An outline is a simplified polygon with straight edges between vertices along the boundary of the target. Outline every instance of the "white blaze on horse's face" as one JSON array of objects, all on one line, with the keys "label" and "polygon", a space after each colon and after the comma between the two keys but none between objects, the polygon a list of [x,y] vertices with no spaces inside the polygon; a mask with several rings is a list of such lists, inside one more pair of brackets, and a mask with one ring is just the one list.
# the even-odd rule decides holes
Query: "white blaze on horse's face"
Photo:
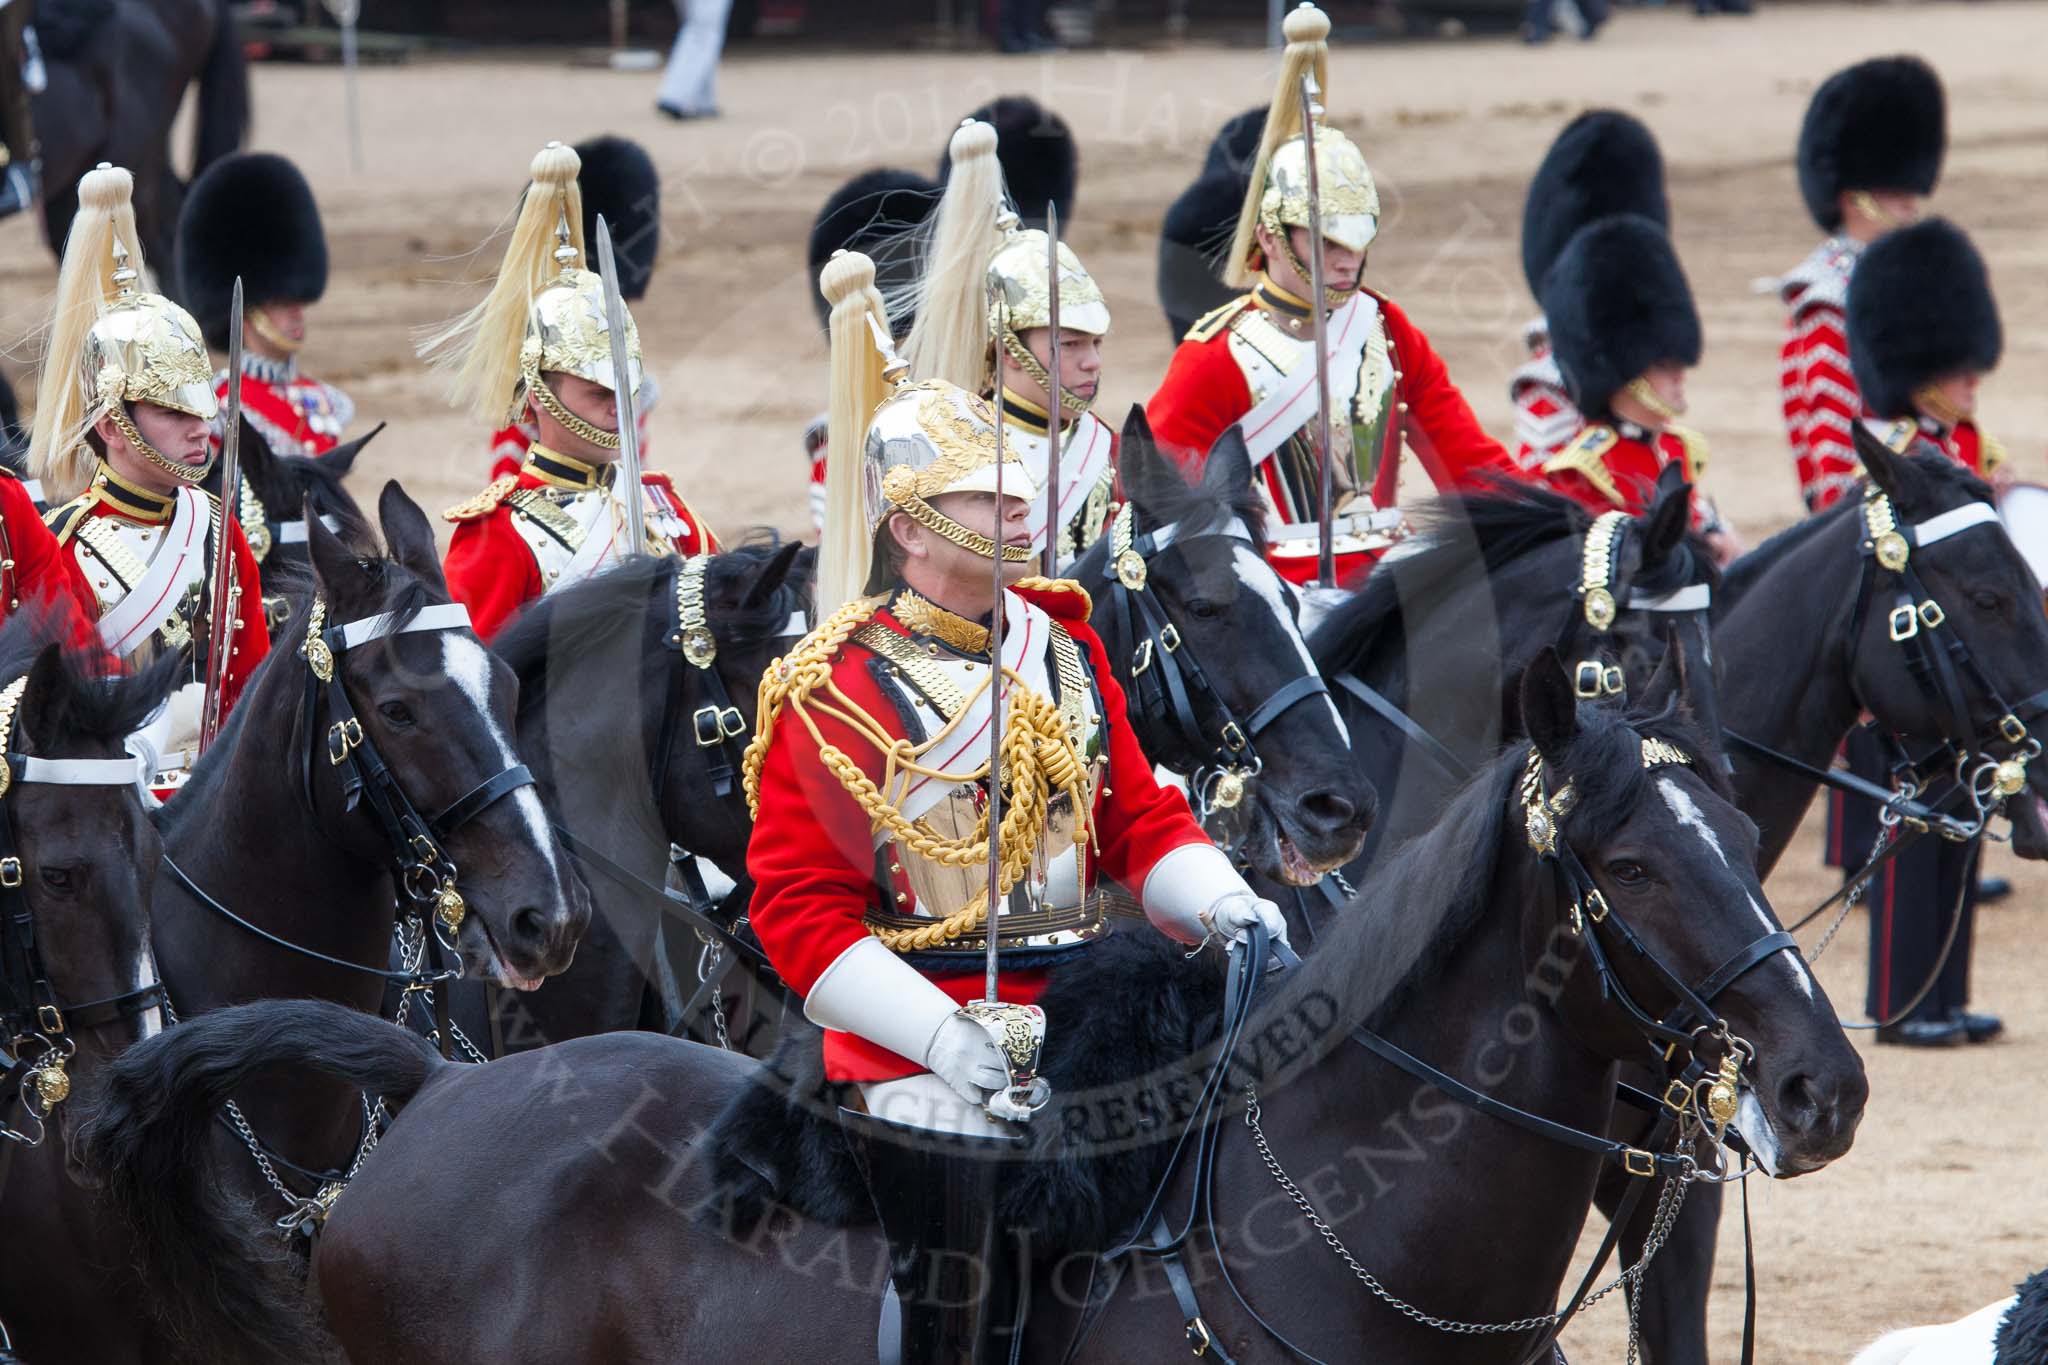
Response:
[{"label": "white blaze on horse's face", "polygon": [[[518,762],[511,742],[490,706],[492,657],[475,637],[465,632],[443,631],[441,635],[444,673],[474,706],[498,750],[497,761],[502,769]],[[509,794],[527,825],[532,844],[545,857],[551,875],[559,885],[560,873],[555,851],[555,840],[535,786],[529,783]]]},{"label": "white blaze on horse's face", "polygon": [[[1287,598],[1284,584],[1269,562],[1246,543],[1238,541],[1232,545],[1234,571],[1240,586],[1266,605],[1294,646],[1305,673],[1313,677],[1318,671]],[[1343,743],[1349,747],[1348,731],[1332,698],[1326,692],[1321,698]]]},{"label": "white blaze on horse's face", "polygon": [[[1718,837],[1688,792],[1670,776],[1657,777],[1659,792],[1678,823],[1696,833],[1724,865],[1728,866],[1728,859]],[[1794,983],[1809,1002],[1815,998],[1815,984],[1803,959],[1795,953],[1773,954],[1773,962],[1782,961],[1793,976]],[[1749,905],[1765,934],[1777,932],[1778,927],[1752,893],[1744,892]]]},{"label": "white blaze on horse's face", "polygon": [[[144,933],[133,975],[133,989],[139,993],[159,984],[159,976],[149,936]],[[146,1040],[161,1031],[162,1007],[152,1007],[137,1012],[141,1039]]]}]

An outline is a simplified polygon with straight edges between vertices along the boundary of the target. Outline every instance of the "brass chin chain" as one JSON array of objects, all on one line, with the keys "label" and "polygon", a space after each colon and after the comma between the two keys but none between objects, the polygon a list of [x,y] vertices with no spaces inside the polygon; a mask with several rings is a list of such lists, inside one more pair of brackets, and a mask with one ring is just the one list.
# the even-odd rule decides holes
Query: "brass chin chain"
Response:
[{"label": "brass chin chain", "polygon": [[[1301,259],[1292,244],[1291,229],[1275,220],[1266,225],[1279,244],[1283,255],[1305,286],[1313,286],[1313,273],[1310,265]],[[1348,289],[1338,289],[1325,285],[1323,292],[1325,309],[1333,310],[1343,307],[1356,295],[1363,283],[1363,260],[1360,275]]]},{"label": "brass chin chain", "polygon": [[530,393],[537,398],[544,410],[574,436],[602,449],[615,450],[620,448],[620,434],[616,431],[608,431],[596,426],[567,408],[548,386],[533,363],[529,362],[522,366],[522,376]]},{"label": "brass chin chain", "polygon": [[171,459],[160,452],[143,436],[128,416],[124,404],[116,403],[109,410],[108,414],[126,441],[147,460],[182,483],[197,484],[203,481],[211,471],[217,457],[211,452],[202,464],[192,465]]},{"label": "brass chin chain", "polygon": [[248,310],[244,316],[249,326],[269,344],[289,356],[300,350],[304,344],[303,340],[293,340],[272,324],[266,312],[259,308]]},{"label": "brass chin chain", "polygon": [[1953,428],[1970,417],[1971,413],[1950,400],[1936,384],[1931,383],[1912,393],[1911,398],[1920,411],[1944,427]]},{"label": "brass chin chain", "polygon": [[[1049,370],[1023,343],[1020,336],[1006,327],[1001,334],[1001,343],[1005,351],[1030,378],[1048,395],[1053,391],[1053,385]],[[1078,416],[1086,414],[1094,402],[1094,395],[1081,396],[1063,387],[1060,392],[1060,406],[1063,411]]]},{"label": "brass chin chain", "polygon": [[[899,510],[939,536],[981,558],[993,559],[997,551],[996,542],[989,536],[970,530],[931,506],[912,490],[898,498],[892,498]],[[1024,563],[1036,559],[1036,552],[1028,546],[1004,546],[1000,549],[1005,562]]]},{"label": "brass chin chain", "polygon": [[1659,395],[1646,378],[1640,376],[1630,381],[1622,391],[1634,398],[1661,422],[1668,423],[1683,415]]}]

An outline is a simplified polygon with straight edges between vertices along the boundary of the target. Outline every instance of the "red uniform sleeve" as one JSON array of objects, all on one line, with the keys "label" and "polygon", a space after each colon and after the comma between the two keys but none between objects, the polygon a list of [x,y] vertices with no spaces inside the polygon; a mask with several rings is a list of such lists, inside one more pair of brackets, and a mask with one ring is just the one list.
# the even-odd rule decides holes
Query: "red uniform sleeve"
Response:
[{"label": "red uniform sleeve", "polygon": [[249,678],[269,652],[270,644],[262,597],[260,571],[239,521],[232,518],[222,518],[230,539],[236,583],[241,592],[237,614],[237,624],[232,634],[229,660],[223,676],[222,715],[230,712]]},{"label": "red uniform sleeve", "polygon": [[1803,429],[1792,433],[1802,498],[1811,512],[1823,511],[1856,486],[1863,472],[1854,450],[1853,428],[1862,408],[1847,354],[1844,313],[1831,303],[1814,303],[1794,313],[1786,349],[1791,358],[1784,368],[1789,382],[1796,385],[1798,393],[1785,401],[1789,421],[1803,422]]},{"label": "red uniform sleeve", "polygon": [[1226,330],[1205,341],[1183,341],[1176,350],[1160,386],[1146,405],[1146,416],[1159,447],[1188,472],[1196,470],[1219,436],[1251,410],[1252,402],[1243,372],[1228,352],[1228,334]]},{"label": "red uniform sleeve", "polygon": [[520,607],[542,595],[543,587],[533,553],[512,527],[509,510],[501,507],[486,517],[457,523],[442,567],[452,598],[469,609],[472,626],[487,644]]},{"label": "red uniform sleeve", "polygon": [[13,565],[4,575],[4,598],[0,598],[0,620],[5,618],[15,601],[33,609],[49,612],[56,621],[55,636],[75,648],[97,647],[97,601],[73,554],[67,552],[41,518],[26,487],[17,479],[0,475],[0,518],[4,518],[7,557]]},{"label": "red uniform sleeve", "polygon": [[1128,719],[1126,697],[1114,676],[1103,643],[1085,623],[1066,622],[1071,635],[1086,648],[1105,707],[1109,765],[1095,809],[1100,871],[1136,895],[1142,892],[1146,876],[1159,859],[1178,847],[1209,842],[1179,790],[1158,783],[1152,762],[1144,755]]},{"label": "red uniform sleeve", "polygon": [[[820,759],[817,743],[801,719],[785,712],[779,719],[763,765],[755,830],[748,847],[748,870],[755,883],[749,918],[772,965],[792,988],[806,997],[824,969],[868,933],[862,918],[877,896],[871,827],[867,815]],[[849,646],[832,671],[836,687],[870,715],[887,722],[894,710],[868,672],[868,651]],[[825,741],[851,757],[873,779],[881,776],[881,759],[870,742],[814,707],[809,711]]]},{"label": "red uniform sleeve", "polygon": [[1447,368],[1422,332],[1397,304],[1377,295],[1400,370],[1398,397],[1407,407],[1404,437],[1440,490],[1485,487],[1487,473],[1518,480],[1522,473],[1506,449],[1484,431],[1466,399],[1450,378]]}]

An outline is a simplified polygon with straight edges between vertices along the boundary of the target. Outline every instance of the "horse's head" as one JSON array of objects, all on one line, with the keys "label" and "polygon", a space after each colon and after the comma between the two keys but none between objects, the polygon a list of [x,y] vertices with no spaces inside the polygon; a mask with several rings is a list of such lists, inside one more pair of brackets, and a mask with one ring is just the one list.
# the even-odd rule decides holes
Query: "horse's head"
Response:
[{"label": "horse's head", "polygon": [[1092,623],[1111,654],[1139,741],[1152,761],[1186,775],[1197,808],[1259,872],[1302,886],[1357,855],[1377,806],[1373,788],[1349,757],[1349,739],[1301,634],[1299,598],[1265,560],[1262,511],[1242,437],[1234,428],[1221,437],[1192,485],[1157,448],[1141,411],[1134,407],[1124,429],[1118,460],[1128,503],[1112,528],[1071,571],[1095,597]]},{"label": "horse's head", "polygon": [[[1714,1082],[1729,1079],[1718,1121],[1734,1120],[1768,1171],[1787,1176],[1818,1168],[1848,1150],[1867,1097],[1867,1080],[1827,998],[1768,905],[1756,874],[1756,828],[1734,805],[1715,750],[1689,714],[1681,655],[1662,666],[1628,716],[1603,707],[1582,708],[1555,652],[1545,649],[1525,673],[1518,692],[1533,755],[1518,793],[1539,893],[1529,897],[1523,937],[1531,992],[1547,998],[1582,1044],[1617,1060],[1637,1060],[1675,1048],[1671,1071],[1697,1060],[1693,1102],[1708,1111]],[[1739,1063],[1739,1076],[1721,1069],[1724,1057]]]},{"label": "horse's head", "polygon": [[746,545],[699,563],[697,585],[687,591],[700,594],[704,628],[711,636],[708,650],[678,619],[674,600],[657,615],[667,630],[656,658],[671,682],[658,692],[671,715],[653,742],[667,746],[658,758],[657,797],[670,840],[738,876],[753,828],[739,780],[744,751],[753,732],[759,684],[768,666],[808,630],[816,553],[792,541],[779,546]]},{"label": "horse's head", "polygon": [[[39,623],[20,616],[0,636],[0,748],[8,765],[0,805],[0,933],[7,939],[0,964],[0,1033],[19,1040],[17,1055],[59,1063],[73,1055],[101,1061],[160,1028],[158,976],[150,945],[147,883],[162,853],[158,837],[140,802],[137,763],[122,744],[162,703],[177,665],[169,657],[138,674],[104,678],[84,660],[65,653]],[[37,1112],[54,1112],[66,1133],[70,1111],[61,1104],[65,1074],[61,1064],[24,1090]],[[0,1116],[15,1097],[0,1095]]]},{"label": "horse's head", "polygon": [[[307,521],[308,543],[325,640],[338,645],[309,658],[272,663],[308,669],[316,732],[306,737],[316,810],[330,837],[375,867],[420,861],[408,874],[414,893],[429,902],[441,885],[454,885],[461,898],[442,919],[470,974],[529,989],[568,965],[590,915],[589,904],[530,781],[519,783],[512,720],[518,685],[510,669],[487,650],[450,602],[429,522],[395,481],[385,485],[378,512],[389,557],[359,557],[315,517]],[[427,848],[394,831],[389,810],[398,799],[431,829]],[[305,655],[304,612],[281,650]],[[320,679],[316,661],[330,670],[333,683]]]},{"label": "horse's head", "polygon": [[1990,488],[1959,463],[1924,445],[1899,456],[1859,423],[1856,446],[1880,501],[1867,500],[1852,511],[1866,543],[1849,672],[1857,699],[1916,761],[1936,754],[1924,771],[1929,779],[1954,773],[1971,785],[1987,811],[2003,803],[2013,823],[2015,850],[2025,857],[2048,858],[2048,836],[2036,798],[2048,794],[2048,762],[2035,761],[2048,728],[2048,623],[2041,586],[1993,511]]}]

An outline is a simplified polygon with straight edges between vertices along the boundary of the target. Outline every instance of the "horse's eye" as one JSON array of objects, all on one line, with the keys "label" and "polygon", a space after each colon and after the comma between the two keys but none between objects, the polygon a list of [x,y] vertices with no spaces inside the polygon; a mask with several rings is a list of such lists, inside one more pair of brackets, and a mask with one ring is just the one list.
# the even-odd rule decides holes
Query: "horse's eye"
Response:
[{"label": "horse's eye", "polygon": [[404,703],[397,701],[387,701],[379,704],[378,710],[381,716],[394,728],[408,728],[416,724],[414,715]]},{"label": "horse's eye", "polygon": [[1623,859],[1609,862],[1606,869],[1611,877],[1620,885],[1632,887],[1643,885],[1650,880],[1649,873],[1641,864],[1632,860]]},{"label": "horse's eye", "polygon": [[39,875],[44,885],[50,890],[62,893],[71,890],[74,880],[74,873],[71,868],[63,866],[44,866],[39,869]]},{"label": "horse's eye", "polygon": [[1187,609],[1190,615],[1196,619],[1204,621],[1211,621],[1219,619],[1224,615],[1222,609],[1218,604],[1203,598],[1190,598],[1187,603]]},{"label": "horse's eye", "polygon": [[1971,592],[1970,599],[1973,605],[1978,611],[1988,614],[1995,614],[2003,607],[2003,599],[1997,592],[1986,589],[1978,589]]}]

